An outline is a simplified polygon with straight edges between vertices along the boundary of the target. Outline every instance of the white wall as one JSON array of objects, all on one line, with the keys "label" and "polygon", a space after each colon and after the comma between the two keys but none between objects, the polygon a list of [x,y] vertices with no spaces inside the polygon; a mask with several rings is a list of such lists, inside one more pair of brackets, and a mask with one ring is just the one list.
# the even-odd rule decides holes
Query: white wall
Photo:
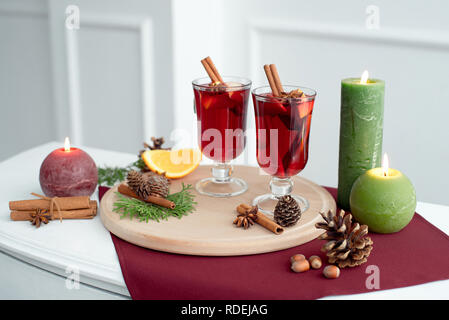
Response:
[{"label": "white wall", "polygon": [[[172,131],[173,105],[172,85],[173,81],[172,58],[171,15],[171,2],[162,0],[152,1],[133,0],[127,1],[49,0],[49,25],[53,58],[54,92],[58,123],[57,134],[59,139],[70,134],[75,143],[108,149],[136,153],[142,146],[142,142],[153,135],[168,135]],[[77,5],[80,10],[80,30],[67,30],[64,25],[66,17],[65,10],[68,5]]]},{"label": "white wall", "polygon": [[0,160],[26,149],[53,139],[55,135],[52,94],[51,63],[48,27],[47,5],[42,1],[0,1]]},{"label": "white wall", "polygon": [[[36,144],[70,135],[75,142],[102,148],[135,152],[153,135],[169,136],[174,128],[179,129],[176,136],[185,138],[184,145],[196,145],[191,80],[205,75],[200,63],[201,58],[210,54],[222,74],[243,76],[253,79],[253,88],[266,83],[262,68],[264,63],[276,63],[283,81],[315,88],[318,92],[312,123],[310,160],[302,175],[319,183],[334,186],[337,182],[340,82],[342,78],[360,75],[367,68],[372,76],[386,80],[384,135],[384,151],[388,152],[392,166],[399,169],[412,179],[420,201],[449,204],[446,165],[449,161],[449,130],[446,124],[449,117],[449,86],[446,78],[449,71],[449,2],[441,0],[424,1],[350,0],[341,1],[267,0],[190,0],[74,1],[62,0],[10,1],[0,0],[0,138],[2,148],[0,160]],[[81,28],[73,33],[64,28],[65,9],[68,4],[78,5],[81,12]],[[380,30],[367,30],[365,25],[367,5],[377,5],[380,10]],[[246,155],[239,161],[255,163],[254,137],[250,137]],[[252,105],[250,101],[249,126],[254,127]],[[39,130],[34,129],[34,120],[39,117]]]}]

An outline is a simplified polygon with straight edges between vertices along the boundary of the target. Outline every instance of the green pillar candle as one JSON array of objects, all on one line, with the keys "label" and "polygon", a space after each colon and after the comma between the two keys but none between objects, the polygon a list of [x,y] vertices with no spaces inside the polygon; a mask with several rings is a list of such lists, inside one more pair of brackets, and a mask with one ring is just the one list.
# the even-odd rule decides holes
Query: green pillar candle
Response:
[{"label": "green pillar candle", "polygon": [[374,168],[366,172],[357,179],[354,184],[350,196],[350,204],[351,212],[357,221],[368,226],[369,230],[380,233],[391,233],[396,232],[404,228],[412,220],[416,207],[416,199],[415,190],[409,179],[399,171],[394,169],[387,169],[387,175],[383,168]]},{"label": "green pillar candle", "polygon": [[369,79],[366,71],[361,79],[355,78],[350,78],[342,80],[341,85],[341,103],[340,126],[339,159],[338,188],[338,193],[337,200],[339,207],[345,210],[349,210],[349,198],[352,186],[355,180],[368,169],[380,166],[382,148],[383,128],[384,92],[384,81],[375,79]]}]

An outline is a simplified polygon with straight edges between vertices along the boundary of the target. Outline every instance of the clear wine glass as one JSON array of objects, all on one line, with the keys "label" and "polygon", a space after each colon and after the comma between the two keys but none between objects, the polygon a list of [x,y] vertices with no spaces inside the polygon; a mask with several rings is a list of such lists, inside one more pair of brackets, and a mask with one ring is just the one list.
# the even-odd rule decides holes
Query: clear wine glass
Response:
[{"label": "clear wine glass", "polygon": [[232,177],[232,168],[231,161],[242,153],[246,144],[246,130],[247,108],[251,84],[250,80],[238,77],[223,77],[224,84],[211,84],[209,77],[197,79],[192,82],[194,91],[198,130],[199,145],[203,154],[208,158],[214,160],[215,164],[212,169],[212,176],[198,181],[196,188],[199,193],[217,197],[227,197],[239,195],[248,189],[247,183],[243,179]]},{"label": "clear wine glass", "polygon": [[270,187],[271,193],[258,196],[253,201],[253,205],[257,205],[262,212],[272,214],[278,199],[282,196],[290,194],[300,205],[303,213],[310,207],[307,199],[297,194],[292,194],[293,184],[291,177],[302,171],[307,164],[310,130],[312,115],[316,94],[316,90],[297,86],[283,86],[286,92],[299,89],[306,94],[301,98],[273,97],[269,85],[253,89],[252,94],[255,112],[257,149],[257,160],[260,167],[271,176]]}]

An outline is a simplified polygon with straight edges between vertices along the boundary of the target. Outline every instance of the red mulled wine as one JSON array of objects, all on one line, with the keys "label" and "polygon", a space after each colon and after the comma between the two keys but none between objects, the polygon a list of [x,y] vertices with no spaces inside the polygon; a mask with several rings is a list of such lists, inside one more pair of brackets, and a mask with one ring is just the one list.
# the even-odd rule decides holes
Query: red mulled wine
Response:
[{"label": "red mulled wine", "polygon": [[204,155],[209,158],[219,162],[228,162],[240,155],[244,150],[246,143],[245,135],[246,127],[247,105],[249,94],[249,85],[241,83],[229,82],[224,85],[217,85],[207,84],[194,86],[195,104],[198,123],[198,131],[199,145]]},{"label": "red mulled wine", "polygon": [[302,88],[306,94],[301,98],[286,98],[274,97],[267,87],[258,93],[257,89],[253,91],[253,101],[254,105],[257,134],[257,160],[260,167],[269,174],[275,177],[283,179],[296,175],[303,170],[306,165],[308,158],[308,153],[309,137],[315,94],[307,95],[307,90]]}]

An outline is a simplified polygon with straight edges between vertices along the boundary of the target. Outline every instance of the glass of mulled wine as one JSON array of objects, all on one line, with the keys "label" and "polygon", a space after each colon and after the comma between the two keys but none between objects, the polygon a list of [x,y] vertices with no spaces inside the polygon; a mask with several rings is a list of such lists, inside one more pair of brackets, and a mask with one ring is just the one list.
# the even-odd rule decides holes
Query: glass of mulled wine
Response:
[{"label": "glass of mulled wine", "polygon": [[193,81],[195,109],[197,117],[199,145],[203,154],[208,158],[214,160],[215,164],[212,169],[212,176],[198,181],[196,188],[199,193],[217,197],[228,197],[241,194],[249,188],[244,180],[232,176],[232,166],[230,162],[242,153],[246,144],[246,130],[247,108],[251,84],[251,80],[235,77],[223,77],[223,83],[212,84],[209,78],[202,78]]},{"label": "glass of mulled wine", "polygon": [[302,213],[310,207],[307,199],[299,195],[292,194],[293,184],[291,177],[302,171],[307,164],[309,140],[312,114],[316,93],[313,89],[294,86],[284,86],[285,91],[301,90],[304,94],[301,98],[285,97],[274,97],[269,86],[253,89],[252,94],[255,113],[257,145],[257,160],[260,168],[272,177],[270,183],[271,193],[258,196],[253,201],[253,205],[257,205],[260,211],[269,214],[273,214],[275,205],[280,197],[289,194],[296,200],[301,207]]}]

